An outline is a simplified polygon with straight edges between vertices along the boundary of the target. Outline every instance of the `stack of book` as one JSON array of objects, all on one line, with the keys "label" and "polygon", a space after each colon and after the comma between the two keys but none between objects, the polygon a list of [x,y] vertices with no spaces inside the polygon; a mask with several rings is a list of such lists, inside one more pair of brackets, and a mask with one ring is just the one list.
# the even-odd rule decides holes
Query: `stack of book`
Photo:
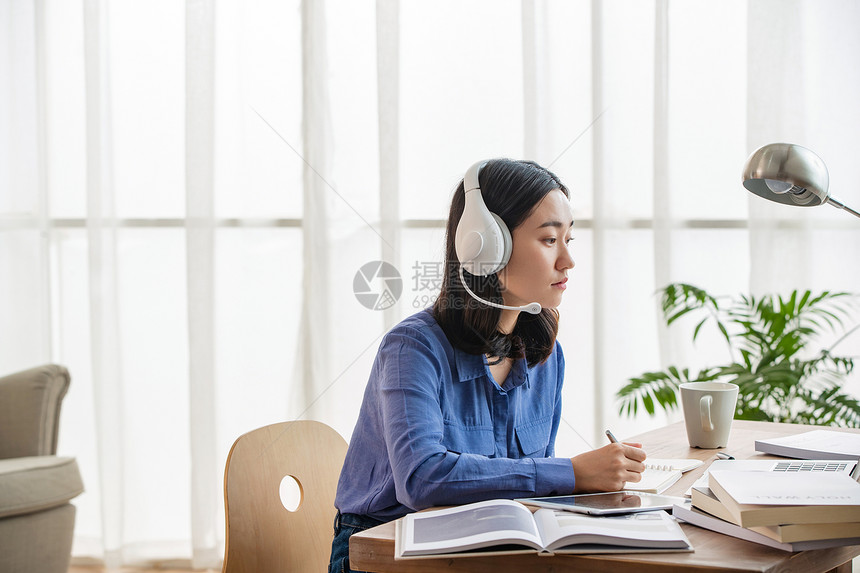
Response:
[{"label": "stack of book", "polygon": [[698,526],[786,551],[794,551],[860,544],[860,484],[845,471],[819,471],[789,472],[733,470],[731,464],[714,462],[708,476],[708,487],[694,487],[691,492],[691,507],[676,506],[673,510],[675,517]]}]

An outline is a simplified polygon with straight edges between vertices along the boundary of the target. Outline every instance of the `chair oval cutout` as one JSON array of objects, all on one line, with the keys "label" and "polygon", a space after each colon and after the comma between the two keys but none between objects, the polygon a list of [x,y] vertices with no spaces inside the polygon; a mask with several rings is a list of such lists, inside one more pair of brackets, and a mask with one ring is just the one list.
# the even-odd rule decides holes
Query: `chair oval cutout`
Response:
[{"label": "chair oval cutout", "polygon": [[290,475],[286,475],[281,481],[279,487],[279,496],[282,504],[288,511],[293,512],[297,511],[302,502],[303,494],[301,483],[294,477]]}]

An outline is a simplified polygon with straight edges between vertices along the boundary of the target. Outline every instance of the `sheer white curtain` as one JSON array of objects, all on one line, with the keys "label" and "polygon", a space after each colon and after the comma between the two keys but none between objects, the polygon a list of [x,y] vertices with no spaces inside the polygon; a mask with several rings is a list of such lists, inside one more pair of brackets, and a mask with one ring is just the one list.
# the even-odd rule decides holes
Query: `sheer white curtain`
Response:
[{"label": "sheer white curtain", "polygon": [[[597,444],[605,426],[624,437],[678,417],[633,420],[619,417],[613,393],[631,376],[672,363],[704,366],[725,351],[714,337],[688,347],[689,332],[661,329],[654,291],[669,281],[688,281],[718,293],[786,291],[795,288],[859,290],[860,224],[831,207],[792,209],[749,196],[740,185],[740,169],[749,152],[768,141],[791,141],[815,150],[830,167],[833,194],[856,208],[860,205],[860,166],[854,134],[860,131],[860,6],[848,0],[612,1],[523,0],[420,3],[364,0],[215,2],[13,0],[0,5],[0,367],[4,373],[47,361],[64,362],[74,375],[62,416],[60,453],[78,457],[87,490],[79,499],[74,556],[118,565],[157,561],[214,568],[223,552],[222,474],[229,446],[242,432],[284,419],[317,418],[349,438],[376,348],[387,327],[430,303],[437,292],[448,201],[465,168],[480,157],[525,157],[549,166],[570,186],[577,222],[572,285],[563,304],[560,336],[568,366],[558,455],[572,455]],[[357,272],[373,261],[387,261],[400,272],[402,292],[394,305],[373,311],[356,298]],[[367,286],[376,294],[394,282],[374,275]],[[846,354],[860,354],[857,335],[839,347]],[[847,387],[860,395],[856,373]]]}]

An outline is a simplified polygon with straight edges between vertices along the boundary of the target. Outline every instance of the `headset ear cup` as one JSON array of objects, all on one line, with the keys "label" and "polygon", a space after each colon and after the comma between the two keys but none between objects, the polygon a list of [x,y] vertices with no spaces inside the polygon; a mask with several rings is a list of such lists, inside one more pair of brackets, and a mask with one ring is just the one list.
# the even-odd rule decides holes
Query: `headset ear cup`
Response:
[{"label": "headset ear cup", "polygon": [[463,268],[471,274],[478,276],[487,276],[497,272],[507,265],[512,251],[512,240],[510,232],[503,220],[488,209],[484,201],[478,178],[480,170],[488,162],[482,161],[471,166],[464,177],[464,208],[455,233],[455,252]]},{"label": "headset ear cup", "polygon": [[457,230],[457,253],[461,263],[469,273],[478,276],[488,276],[498,272],[508,264],[512,249],[512,239],[509,230],[503,220],[497,215],[484,208],[483,212],[486,218],[482,224],[482,228],[475,228],[461,222]]},{"label": "headset ear cup", "polygon": [[501,271],[509,262],[512,250],[512,236],[505,222],[496,214],[491,212],[491,214],[498,225],[500,232],[500,239],[502,242],[502,256],[498,267],[493,272],[495,273]]}]

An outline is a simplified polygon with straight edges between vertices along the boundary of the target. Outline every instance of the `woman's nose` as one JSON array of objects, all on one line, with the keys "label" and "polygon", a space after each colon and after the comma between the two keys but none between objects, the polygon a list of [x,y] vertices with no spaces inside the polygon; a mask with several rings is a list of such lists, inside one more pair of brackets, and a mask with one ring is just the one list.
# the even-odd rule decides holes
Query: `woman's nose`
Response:
[{"label": "woman's nose", "polygon": [[562,270],[567,269],[571,269],[575,267],[575,262],[573,259],[568,247],[565,247],[559,258],[557,262],[557,269]]}]

